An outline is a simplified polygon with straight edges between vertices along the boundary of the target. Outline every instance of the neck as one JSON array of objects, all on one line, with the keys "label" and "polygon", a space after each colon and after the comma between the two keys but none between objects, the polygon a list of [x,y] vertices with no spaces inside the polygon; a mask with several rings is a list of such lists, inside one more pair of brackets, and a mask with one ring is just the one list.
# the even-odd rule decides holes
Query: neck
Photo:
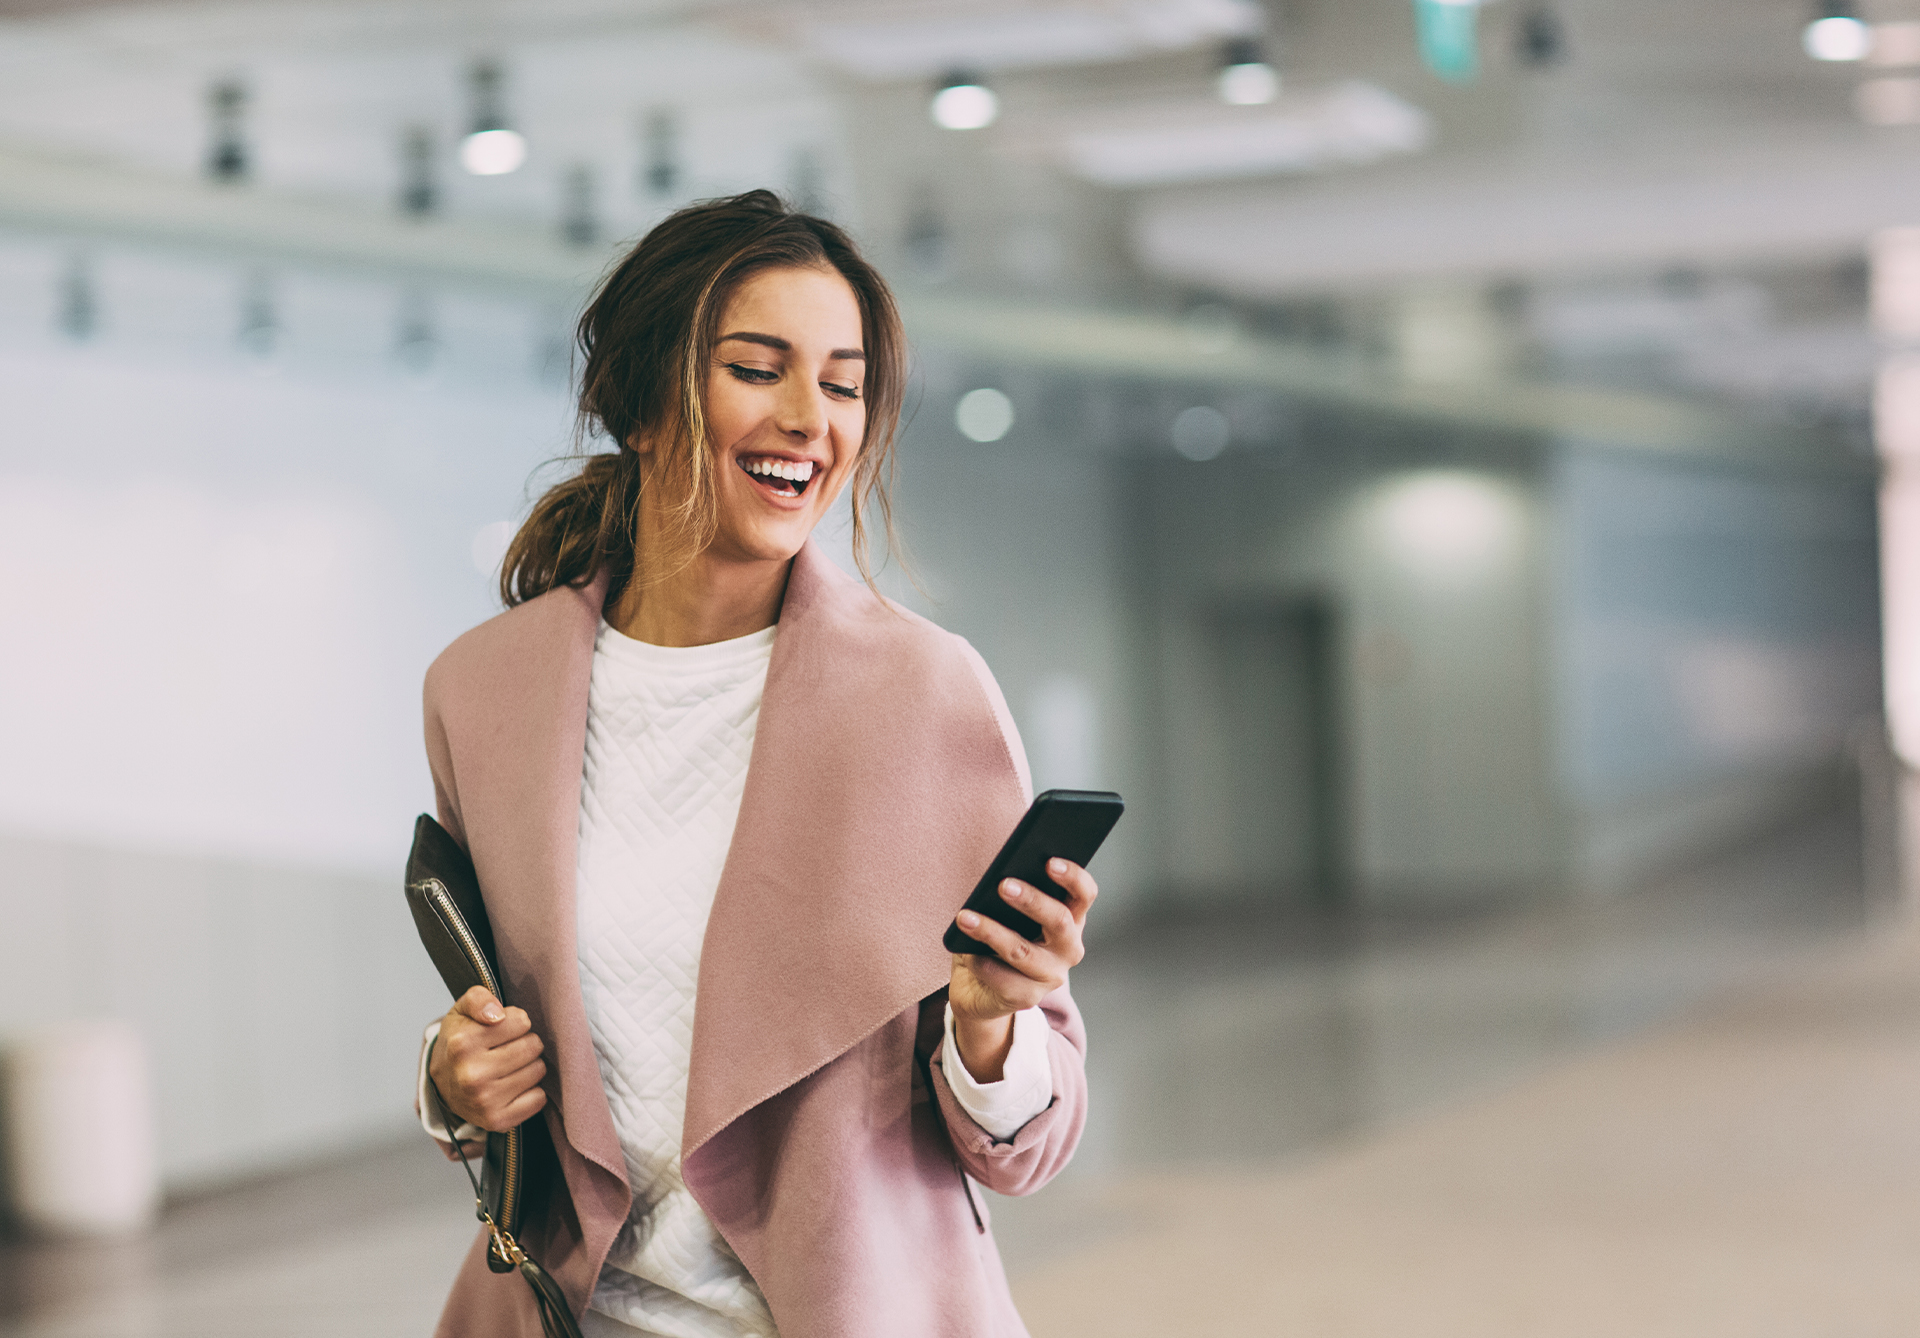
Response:
[{"label": "neck", "polygon": [[[707,550],[669,578],[650,584],[632,583],[605,615],[610,625],[626,636],[654,645],[677,648],[706,645],[755,633],[773,625],[778,618],[792,561],[728,561]],[[644,552],[636,571],[646,571]]]}]

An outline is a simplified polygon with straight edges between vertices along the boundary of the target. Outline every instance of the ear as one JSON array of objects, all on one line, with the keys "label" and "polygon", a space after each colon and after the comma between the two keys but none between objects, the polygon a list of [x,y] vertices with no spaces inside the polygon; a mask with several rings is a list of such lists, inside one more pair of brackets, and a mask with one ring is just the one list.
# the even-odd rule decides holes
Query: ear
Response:
[{"label": "ear", "polygon": [[651,440],[643,431],[637,430],[628,437],[625,443],[626,448],[638,455],[651,455],[653,448]]}]

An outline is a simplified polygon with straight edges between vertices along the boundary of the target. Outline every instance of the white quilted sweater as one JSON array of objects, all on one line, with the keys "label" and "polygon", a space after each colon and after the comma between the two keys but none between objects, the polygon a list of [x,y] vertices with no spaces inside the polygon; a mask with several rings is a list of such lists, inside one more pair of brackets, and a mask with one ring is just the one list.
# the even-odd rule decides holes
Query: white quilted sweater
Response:
[{"label": "white quilted sweater", "polygon": [[735,825],[776,629],[697,648],[663,648],[634,640],[602,625],[592,666],[579,828],[577,910],[580,976],[589,1025],[634,1193],[633,1209],[596,1287],[591,1308],[630,1327],[666,1338],[760,1338],[776,1331],[760,1291],[682,1183],[680,1155],[700,950],[711,903]]},{"label": "white quilted sweater", "polygon": [[[664,648],[633,640],[602,623],[591,670],[580,814],[577,878],[578,961],[587,1019],[634,1195],[633,1208],[600,1276],[583,1329],[590,1335],[654,1335],[658,1338],[769,1338],[776,1330],[758,1287],[683,1184],[680,1157],[699,960],[706,923],[737,817],[776,629],[697,648]],[[942,1064],[950,1087],[964,1110],[989,1133],[1005,1140],[1052,1101],[1045,1017],[1032,1008],[1016,1016],[1014,1041],[1002,1081],[980,1085],[958,1061]],[[425,1099],[425,1046],[420,1077],[423,1121],[436,1137],[447,1137]]]}]

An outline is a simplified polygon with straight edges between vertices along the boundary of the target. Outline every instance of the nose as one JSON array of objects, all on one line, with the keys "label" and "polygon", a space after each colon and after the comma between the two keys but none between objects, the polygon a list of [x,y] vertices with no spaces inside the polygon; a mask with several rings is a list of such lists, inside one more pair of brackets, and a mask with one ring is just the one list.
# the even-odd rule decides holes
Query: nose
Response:
[{"label": "nose", "polygon": [[828,417],[823,393],[813,384],[795,379],[775,410],[775,425],[784,437],[796,444],[810,443],[824,436],[828,428]]}]

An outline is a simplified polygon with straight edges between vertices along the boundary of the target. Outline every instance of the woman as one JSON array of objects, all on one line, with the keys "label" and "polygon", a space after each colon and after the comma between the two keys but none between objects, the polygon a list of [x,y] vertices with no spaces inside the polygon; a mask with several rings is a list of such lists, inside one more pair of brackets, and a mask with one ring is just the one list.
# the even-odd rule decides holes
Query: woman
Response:
[{"label": "woman", "polygon": [[[442,822],[472,854],[486,897],[510,1009],[475,989],[430,1030],[422,1069],[470,1138],[532,1120],[523,1241],[581,1310],[586,1334],[700,1338],[1022,1334],[974,1181],[1006,1194],[1031,1193],[1066,1164],[1084,1123],[1083,1028],[1065,985],[1097,887],[1081,868],[1058,864],[1066,904],[1010,881],[1001,894],[1045,927],[1037,945],[966,912],[958,920],[1002,959],[947,956],[940,936],[1031,797],[1023,753],[1002,697],[973,649],[839,572],[809,537],[841,490],[850,489],[859,564],[875,508],[883,519],[904,371],[904,339],[889,289],[840,230],[759,192],[687,208],[657,226],[610,276],[580,321],[583,423],[619,444],[541,498],[503,563],[505,613],[462,636],[428,671],[426,738]],[[488,1272],[482,1237],[469,1254],[440,1323],[443,1335],[538,1335],[531,1295],[518,1278]]]}]

